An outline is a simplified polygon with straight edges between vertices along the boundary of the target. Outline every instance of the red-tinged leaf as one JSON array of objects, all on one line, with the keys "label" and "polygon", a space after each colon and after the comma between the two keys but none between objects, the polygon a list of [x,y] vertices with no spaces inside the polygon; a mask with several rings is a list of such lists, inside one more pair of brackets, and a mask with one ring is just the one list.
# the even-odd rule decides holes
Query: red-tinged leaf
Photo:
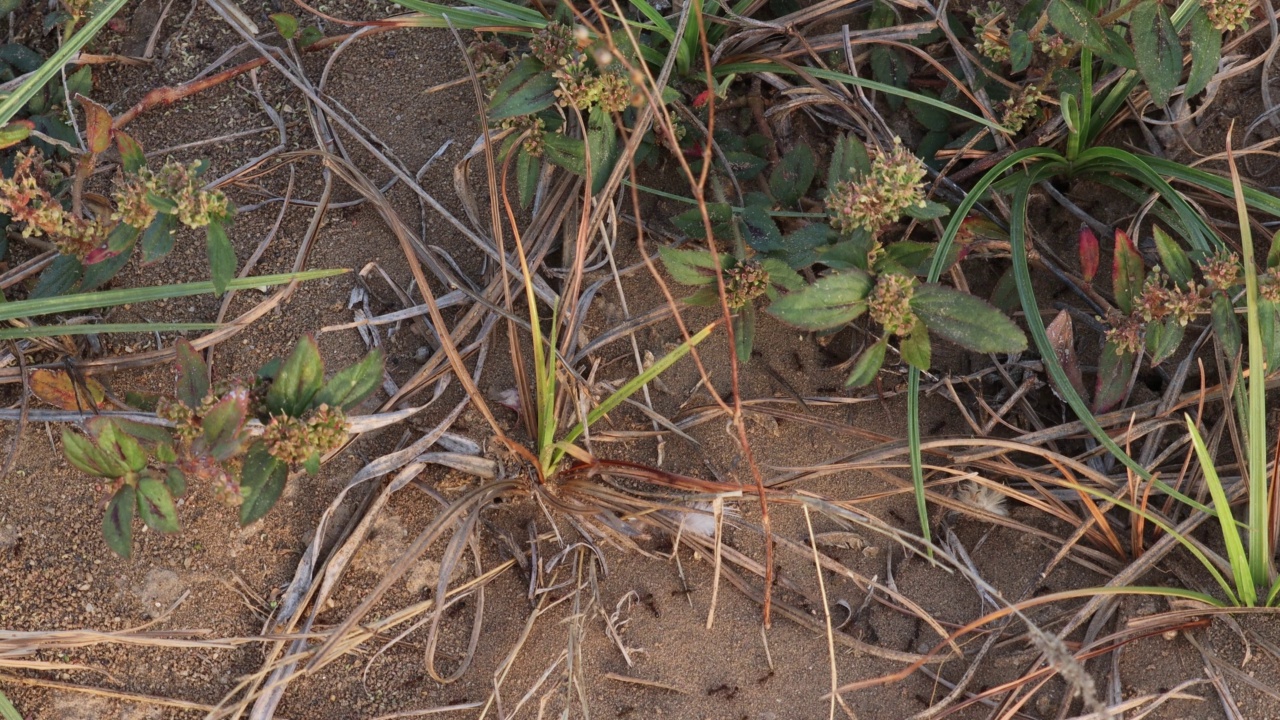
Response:
[{"label": "red-tinged leaf", "polygon": [[700,108],[708,104],[708,103],[713,96],[712,90],[708,89],[697,94],[692,102],[692,106],[695,108]]},{"label": "red-tinged leaf", "polygon": [[197,408],[209,391],[209,369],[202,355],[185,339],[180,339],[175,346],[177,361],[176,371],[177,375],[176,392],[178,400],[189,408]]},{"label": "red-tinged leaf", "polygon": [[27,139],[30,135],[33,125],[30,121],[17,121],[9,124],[0,129],[0,149],[11,147]]},{"label": "red-tinged leaf", "polygon": [[1115,230],[1115,245],[1113,263],[1113,291],[1118,308],[1125,314],[1131,313],[1136,306],[1143,290],[1144,278],[1143,260],[1135,245],[1126,233],[1119,229]]},{"label": "red-tinged leaf", "polygon": [[231,391],[205,414],[202,421],[203,437],[211,455],[218,460],[226,460],[238,451],[242,442],[241,429],[246,418],[248,406],[248,392],[241,387]]},{"label": "red-tinged leaf", "polygon": [[1079,232],[1078,247],[1082,278],[1087,283],[1091,283],[1099,269],[1100,261],[1100,247],[1098,239],[1094,233],[1088,226],[1082,225]]},{"label": "red-tinged leaf", "polygon": [[322,387],[324,368],[315,340],[309,336],[303,336],[292,355],[285,361],[268,391],[266,402],[269,413],[273,415],[285,414],[291,417],[300,417],[311,405],[312,400]]},{"label": "red-tinged leaf", "polygon": [[65,370],[38,369],[32,372],[29,381],[30,390],[41,400],[60,409],[86,412],[100,408],[105,399],[105,390],[101,384],[92,378],[85,378],[83,384],[75,382]]},{"label": "red-tinged leaf", "polygon": [[108,546],[119,555],[127,559],[131,556],[132,544],[132,524],[136,499],[135,489],[126,485],[120,488],[109,502],[103,522],[103,533]]},{"label": "red-tinged leaf", "polygon": [[98,445],[106,453],[133,472],[138,472],[145,468],[147,461],[146,453],[135,439],[123,431],[113,422],[108,422],[98,427]]},{"label": "red-tinged leaf", "polygon": [[85,473],[96,477],[109,478],[123,477],[128,471],[124,463],[111,456],[88,439],[67,428],[62,431],[63,450],[66,457],[71,464]]},{"label": "red-tinged leaf", "polygon": [[1118,352],[1118,346],[1113,342],[1106,342],[1102,348],[1099,366],[1093,409],[1093,413],[1103,413],[1113,408],[1127,396],[1136,358],[1133,352]]},{"label": "red-tinged leaf", "polygon": [[128,174],[135,174],[146,165],[145,155],[140,145],[129,135],[121,130],[114,133],[117,146],[121,156],[124,171]]},{"label": "red-tinged leaf", "polygon": [[137,489],[137,506],[140,517],[147,526],[159,532],[169,533],[179,531],[179,525],[173,500],[169,490],[165,483],[159,479],[149,476],[140,479]]},{"label": "red-tinged leaf", "polygon": [[287,40],[293,39],[297,33],[299,25],[298,18],[290,13],[282,12],[271,14],[270,18],[275,25],[280,35]]},{"label": "red-tinged leaf", "polygon": [[113,120],[109,111],[104,107],[82,95],[77,95],[75,98],[84,111],[86,125],[85,130],[88,148],[94,155],[104,152],[111,146]]}]

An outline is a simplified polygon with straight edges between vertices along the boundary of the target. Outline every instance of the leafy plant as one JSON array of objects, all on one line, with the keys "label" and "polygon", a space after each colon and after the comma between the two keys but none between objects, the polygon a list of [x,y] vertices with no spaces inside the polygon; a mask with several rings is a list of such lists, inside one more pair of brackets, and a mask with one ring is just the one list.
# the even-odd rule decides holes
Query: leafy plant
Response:
[{"label": "leafy plant", "polygon": [[[133,518],[137,515],[149,528],[164,533],[180,529],[173,499],[184,494],[189,480],[212,484],[220,501],[239,506],[239,521],[245,526],[265,516],[281,495],[291,470],[301,467],[313,475],[318,472],[322,455],[342,445],[346,436],[346,414],[381,384],[384,358],[379,349],[324,382],[324,365],[313,339],[304,336],[288,359],[267,362],[253,378],[236,378],[211,385],[208,368],[200,354],[185,339],[178,342],[175,397],[160,400],[157,415],[173,424],[173,430],[101,415],[87,421],[88,438],[66,428],[62,434],[64,454],[79,470],[103,480],[109,497],[102,530],[110,548],[124,558],[131,555]],[[264,425],[260,436],[252,437],[246,424],[254,418]]]},{"label": "leafy plant", "polygon": [[[722,276],[727,304],[734,311],[738,358],[745,363],[750,356],[755,320],[754,300],[762,295],[772,301],[767,312],[793,326],[810,331],[831,331],[867,314],[884,329],[884,336],[861,352],[848,379],[848,385],[861,386],[873,382],[885,359],[890,337],[898,336],[903,359],[920,370],[931,367],[931,334],[978,352],[1016,352],[1026,347],[1025,336],[1005,315],[977,297],[934,283],[920,283],[914,275],[926,268],[934,246],[909,240],[885,243],[881,231],[904,214],[920,220],[946,216],[947,207],[924,199],[921,183],[925,170],[918,159],[898,144],[872,157],[854,136],[838,139],[829,168],[825,196],[826,215],[819,221],[805,221],[784,237],[773,216],[774,211],[794,204],[807,192],[815,175],[812,151],[801,145],[784,157],[769,176],[770,195],[753,192],[741,214],[724,204],[707,208],[715,236],[735,238],[735,256],[721,255],[719,268],[708,251],[662,249],[663,261],[675,281],[703,288],[685,301],[703,305],[717,302],[716,271]],[[704,235],[699,217],[690,212],[673,221],[696,238]],[[809,285],[795,270],[825,265],[827,272]]]}]

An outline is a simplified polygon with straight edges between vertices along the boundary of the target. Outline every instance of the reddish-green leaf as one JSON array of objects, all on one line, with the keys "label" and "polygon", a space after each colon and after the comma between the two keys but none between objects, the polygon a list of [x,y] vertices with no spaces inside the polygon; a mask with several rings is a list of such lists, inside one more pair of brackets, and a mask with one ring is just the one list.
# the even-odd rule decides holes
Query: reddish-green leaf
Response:
[{"label": "reddish-green leaf", "polygon": [[137,505],[139,515],[145,524],[154,530],[167,533],[179,531],[179,525],[172,497],[166,484],[157,478],[148,476],[140,479],[137,490]]},{"label": "reddish-green leaf", "polygon": [[27,139],[33,127],[31,121],[19,121],[10,123],[0,128],[0,149],[11,147]]},{"label": "reddish-green leaf", "polygon": [[118,130],[114,133],[118,150],[121,156],[124,171],[128,174],[135,174],[142,168],[146,166],[146,161],[144,152],[140,145],[127,133]]},{"label": "reddish-green leaf", "polygon": [[135,489],[127,485],[121,487],[114,495],[108,504],[103,522],[103,534],[108,545],[115,553],[127,559],[131,556],[132,544],[132,523],[136,498]]},{"label": "reddish-green leaf", "polygon": [[241,430],[247,414],[248,400],[246,389],[238,388],[229,393],[205,414],[202,421],[204,440],[212,456],[219,460],[225,460],[236,454],[242,443]]},{"label": "reddish-green leaf", "polygon": [[273,415],[283,414],[293,417],[300,417],[310,406],[312,400],[322,387],[324,368],[315,340],[309,336],[303,336],[292,354],[281,367],[279,372],[268,391],[266,402],[269,413]]},{"label": "reddish-green leaf", "polygon": [[366,355],[361,361],[342,370],[329,380],[312,401],[312,406],[326,405],[346,411],[356,406],[377,389],[382,382],[385,356],[381,349],[375,349]]},{"label": "reddish-green leaf", "polygon": [[1186,289],[1188,284],[1193,278],[1191,263],[1187,255],[1174,239],[1158,226],[1153,226],[1153,234],[1161,266],[1178,287]]},{"label": "reddish-green leaf", "polygon": [[176,366],[176,393],[178,400],[189,408],[197,408],[209,392],[209,369],[203,357],[187,339],[178,339],[175,348],[177,361]]},{"label": "reddish-green leaf", "polygon": [[114,422],[108,422],[100,427],[98,434],[98,443],[100,448],[111,457],[118,460],[131,471],[136,473],[145,468],[147,461],[146,453],[135,439],[121,430]]},{"label": "reddish-green leaf", "polygon": [[241,487],[243,499],[240,509],[240,524],[245,526],[266,515],[282,494],[288,475],[288,470],[284,463],[268,453],[264,443],[260,439],[251,444],[244,460]]},{"label": "reddish-green leaf", "polygon": [[88,439],[76,433],[69,428],[64,428],[62,432],[63,450],[69,462],[78,469],[92,476],[106,478],[122,478],[129,470],[122,461],[108,454]]},{"label": "reddish-green leaf", "polygon": [[112,117],[109,111],[104,107],[82,95],[76,95],[75,99],[82,107],[85,117],[85,131],[88,149],[92,154],[98,154],[106,151],[111,146],[112,132]]},{"label": "reddish-green leaf", "polygon": [[99,382],[90,377],[84,379],[84,383],[77,383],[66,370],[37,369],[31,372],[28,384],[32,393],[41,400],[60,409],[87,412],[100,408],[105,399],[105,389]]},{"label": "reddish-green leaf", "polygon": [[531,57],[526,57],[513,68],[495,91],[491,100],[488,116],[491,121],[536,113],[551,106],[556,100],[554,92],[559,86],[550,69],[545,68],[542,63]]},{"label": "reddish-green leaf", "polygon": [[1085,283],[1091,283],[1099,269],[1100,261],[1100,248],[1098,239],[1092,230],[1086,225],[1081,225],[1078,237],[1078,252],[1081,268],[1081,275]]},{"label": "reddish-green leaf", "polygon": [[1133,311],[1143,290],[1144,278],[1144,270],[1142,258],[1129,236],[1120,229],[1116,229],[1114,234],[1115,242],[1113,261],[1113,291],[1117,305],[1122,312],[1127,314]]},{"label": "reddish-green leaf", "polygon": [[[659,255],[672,279],[679,283],[687,285],[700,285],[714,283],[716,275],[716,265],[709,251],[681,249],[659,246]],[[725,253],[719,253],[719,264],[722,269],[728,269],[733,264],[733,257]]]},{"label": "reddish-green leaf", "polygon": [[1105,343],[1101,351],[1093,409],[1094,413],[1102,413],[1111,409],[1126,397],[1136,358],[1135,353],[1127,351],[1119,353],[1117,344],[1109,341]]},{"label": "reddish-green leaf", "polygon": [[269,16],[283,39],[289,40],[294,38],[297,32],[299,24],[297,17],[289,13],[283,12],[278,12]]}]

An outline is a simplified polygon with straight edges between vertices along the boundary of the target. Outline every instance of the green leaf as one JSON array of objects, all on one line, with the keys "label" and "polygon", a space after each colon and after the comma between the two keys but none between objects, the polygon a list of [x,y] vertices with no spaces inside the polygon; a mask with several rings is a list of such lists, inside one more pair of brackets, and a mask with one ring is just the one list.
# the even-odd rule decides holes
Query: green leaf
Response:
[{"label": "green leaf", "polygon": [[169,490],[165,483],[153,477],[144,477],[139,480],[137,491],[137,501],[138,513],[145,524],[152,529],[165,534],[179,531],[179,525],[173,500]]},{"label": "green leaf", "polygon": [[258,440],[251,444],[244,460],[241,485],[243,499],[240,509],[240,525],[246,526],[266,515],[278,500],[283,491],[288,475],[288,470],[284,463],[270,454],[262,441]]},{"label": "green leaf", "polygon": [[148,191],[146,195],[147,202],[156,210],[161,213],[168,214],[175,214],[178,208],[177,203],[172,199],[166,196],[153,192]]},{"label": "green leaf", "polygon": [[360,403],[381,385],[386,357],[381,349],[374,349],[359,362],[344,369],[335,375],[312,400],[313,406],[325,405],[345,411],[349,411]]},{"label": "green leaf", "polygon": [[29,295],[29,299],[41,299],[64,295],[79,281],[84,271],[84,267],[80,260],[72,255],[58,255],[49,266],[41,275],[35,287]]},{"label": "green leaf", "polygon": [[934,284],[923,284],[916,287],[910,306],[912,310],[933,334],[973,351],[985,353],[1013,353],[1027,349],[1026,335],[1008,317],[982,299],[945,286]]},{"label": "green leaf", "polygon": [[187,339],[183,338],[178,340],[175,346],[177,370],[176,395],[181,403],[192,409],[199,407],[209,390],[209,368],[203,357]]},{"label": "green leaf", "polygon": [[1133,242],[1126,233],[1117,228],[1114,235],[1115,241],[1113,255],[1113,293],[1118,307],[1122,313],[1129,314],[1136,307],[1143,290],[1144,280],[1144,266],[1142,258]]},{"label": "green leaf", "polygon": [[753,304],[748,303],[744,306],[732,318],[734,334],[735,351],[738,362],[744,364],[750,360],[754,343],[757,314]]},{"label": "green leaf", "polygon": [[278,12],[269,16],[281,36],[286,40],[290,40],[294,38],[298,30],[299,22],[296,16],[286,12]]},{"label": "green leaf", "polygon": [[1193,278],[1191,263],[1186,253],[1174,239],[1158,226],[1153,226],[1153,235],[1162,267],[1179,288],[1186,289],[1189,283]]},{"label": "green leaf", "polygon": [[913,205],[904,211],[906,215],[915,219],[924,221],[946,217],[950,212],[950,208],[943,204],[932,201],[926,200],[923,206]]},{"label": "green leaf", "polygon": [[[699,250],[690,250],[659,246],[659,255],[672,279],[679,283],[687,285],[701,285],[715,282],[716,265],[710,252]],[[719,256],[721,270],[732,266],[733,258],[723,251]]]},{"label": "green leaf", "polygon": [[1254,605],[1257,599],[1257,589],[1250,571],[1250,562],[1227,494],[1216,469],[1214,457],[1207,448],[1195,424],[1190,415],[1184,415],[1191,439],[1204,476],[1205,484],[1209,488],[1217,518],[1240,600],[1246,605]]},{"label": "green leaf", "polygon": [[1278,230],[1273,235],[1266,260],[1266,266],[1269,270],[1280,266],[1280,230]]},{"label": "green leaf", "polygon": [[[900,89],[906,89],[909,79],[909,72],[904,54],[895,48],[891,48],[876,44],[871,47],[870,54],[870,61],[873,77],[877,82]],[[891,109],[897,110],[903,105],[903,99],[900,95],[886,94],[885,99]]]},{"label": "green leaf", "polygon": [[1156,366],[1173,355],[1178,348],[1185,334],[1185,328],[1172,316],[1162,321],[1149,323],[1146,329],[1145,343],[1152,367]]},{"label": "green leaf", "polygon": [[1083,7],[1070,0],[1053,0],[1050,4],[1048,10],[1049,21],[1064,37],[1073,42],[1081,44],[1095,53],[1106,53],[1111,47],[1101,26],[1093,16]]},{"label": "green leaf", "polygon": [[1190,99],[1204,90],[1218,69],[1221,53],[1222,33],[1214,28],[1204,8],[1197,8],[1191,17],[1189,47],[1191,58],[1191,67],[1184,90],[1183,97]]},{"label": "green leaf", "polygon": [[[949,113],[933,105],[922,103],[912,98],[907,98],[906,103],[908,110],[920,125],[933,132],[945,132],[949,130],[951,122],[951,118]],[[928,95],[932,98],[932,92]]]},{"label": "green leaf", "polygon": [[779,258],[792,268],[801,269],[813,264],[819,260],[819,249],[829,245],[838,236],[836,232],[829,224],[821,222],[812,222],[794,231],[783,237],[782,246],[778,251],[771,254]]},{"label": "green leaf", "polygon": [[1128,351],[1120,352],[1119,347],[1114,341],[1108,341],[1103,346],[1099,360],[1099,366],[1094,400],[1092,409],[1094,413],[1103,413],[1113,408],[1125,398],[1136,360],[1135,353]]},{"label": "green leaf", "polygon": [[136,496],[134,488],[126,485],[117,490],[108,504],[103,521],[103,534],[109,548],[122,557],[127,559],[131,556],[132,544],[132,525]]},{"label": "green leaf", "polygon": [[142,234],[141,243],[141,261],[145,265],[155,262],[166,256],[172,251],[175,242],[177,226],[177,220],[176,215],[158,214]]},{"label": "green leaf", "polygon": [[1267,374],[1274,372],[1276,368],[1280,366],[1280,306],[1275,302],[1259,299],[1258,306],[1258,315],[1259,329],[1262,340],[1261,345],[1265,355],[1264,361]]},{"label": "green leaf", "polygon": [[[689,237],[695,239],[706,239],[706,233],[701,211],[696,207],[670,218],[671,222],[682,232]],[[708,218],[710,222],[712,233],[717,236],[732,234],[732,228],[730,224],[733,220],[732,208],[726,203],[707,203],[705,207]]]},{"label": "green leaf", "polygon": [[1230,300],[1223,292],[1216,292],[1214,296],[1211,308],[1211,319],[1214,330],[1222,347],[1222,351],[1228,364],[1234,363],[1241,349],[1241,332]]},{"label": "green leaf", "polygon": [[166,470],[165,484],[173,497],[180,497],[184,495],[186,491],[186,482],[184,473],[177,467],[171,465]]},{"label": "green leaf", "polygon": [[116,130],[114,134],[118,150],[121,156],[123,169],[126,174],[136,175],[140,169],[146,166],[146,161],[143,149],[131,136],[120,130]]},{"label": "green leaf", "polygon": [[760,253],[770,253],[783,249],[784,239],[767,208],[759,205],[750,205],[744,209],[741,218],[742,236],[748,246]]},{"label": "green leaf", "polygon": [[833,148],[831,160],[828,168],[827,187],[830,191],[836,184],[864,175],[870,171],[870,160],[864,144],[854,134],[850,133],[837,138]]},{"label": "green leaf", "polygon": [[211,456],[220,461],[226,460],[238,453],[243,441],[241,430],[246,418],[248,407],[247,391],[237,388],[229,393],[209,410],[202,418],[203,438]]},{"label": "green leaf", "polygon": [[528,208],[533,201],[536,190],[537,182],[541,167],[541,159],[533,156],[524,149],[523,144],[517,149],[516,162],[516,173],[519,204],[523,208]]},{"label": "green leaf", "polygon": [[910,335],[900,341],[899,349],[902,357],[908,364],[926,372],[931,366],[931,344],[927,327],[923,322],[917,322]]},{"label": "green leaf", "polygon": [[488,119],[494,121],[536,113],[553,105],[556,99],[554,93],[559,84],[550,70],[532,57],[525,57],[507,75],[494,93],[490,103]]},{"label": "green leaf", "polygon": [[312,452],[304,462],[303,467],[306,472],[309,476],[315,476],[319,473],[321,465],[321,458],[319,452]]},{"label": "green leaf", "polygon": [[1166,8],[1156,0],[1147,0],[1136,7],[1131,14],[1131,29],[1134,52],[1139,72],[1146,83],[1155,104],[1162,107],[1167,104],[1172,93],[1179,83],[1182,71],[1182,51],[1177,31]]},{"label": "green leaf", "polygon": [[[23,720],[22,716],[4,693],[0,691],[0,719],[5,720]],[[0,14],[6,14],[13,11],[24,0],[0,0]]]},{"label": "green leaf", "polygon": [[268,412],[272,415],[283,414],[292,417],[301,417],[310,406],[312,400],[322,387],[324,368],[315,340],[309,336],[303,336],[293,352],[283,365],[268,391],[266,401]]},{"label": "green leaf", "polygon": [[746,151],[730,151],[726,150],[723,155],[729,166],[729,170],[737,180],[743,182],[751,180],[760,175],[767,165],[767,161],[763,158]]},{"label": "green leaf", "polygon": [[317,27],[313,25],[308,25],[302,30],[297,39],[299,46],[305,49],[317,42],[325,37],[322,31]]},{"label": "green leaf", "polygon": [[212,220],[206,228],[207,252],[213,286],[216,294],[220,295],[224,293],[235,274],[237,261],[234,249],[229,240],[222,222],[218,220]]},{"label": "green leaf", "polygon": [[587,139],[592,176],[591,192],[596,194],[603,188],[612,172],[619,155],[618,135],[611,114],[598,105],[590,111],[588,118]]},{"label": "green leaf", "polygon": [[1029,66],[1034,54],[1033,44],[1029,39],[1028,32],[1019,28],[1010,34],[1009,41],[1011,71],[1015,73],[1022,72]]},{"label": "green leaf", "polygon": [[0,128],[0,149],[8,148],[18,144],[30,137],[32,128],[28,125],[23,123],[11,123]]},{"label": "green leaf", "polygon": [[809,330],[822,330],[844,325],[861,315],[867,308],[866,298],[873,285],[872,278],[865,272],[855,269],[849,269],[836,274],[826,276],[798,292],[790,293],[773,302],[768,308],[768,312],[784,322],[799,328]]},{"label": "green leaf", "polygon": [[760,261],[762,267],[768,275],[770,284],[787,291],[799,291],[805,287],[806,283],[803,277],[782,261],[774,258],[766,258]]},{"label": "green leaf", "polygon": [[[86,64],[67,77],[66,82],[66,94],[73,98],[77,95],[82,95],[87,96],[92,94],[92,66]],[[55,100],[54,103],[58,105],[63,93],[58,93],[59,100]]]},{"label": "green leaf", "polygon": [[806,144],[798,144],[785,155],[771,173],[769,179],[770,192],[777,203],[785,207],[794,206],[808,191],[816,174],[816,161],[813,151]]},{"label": "green leaf", "polygon": [[849,387],[864,387],[875,380],[884,362],[888,345],[888,338],[883,338],[878,342],[869,346],[861,353],[845,383]]}]

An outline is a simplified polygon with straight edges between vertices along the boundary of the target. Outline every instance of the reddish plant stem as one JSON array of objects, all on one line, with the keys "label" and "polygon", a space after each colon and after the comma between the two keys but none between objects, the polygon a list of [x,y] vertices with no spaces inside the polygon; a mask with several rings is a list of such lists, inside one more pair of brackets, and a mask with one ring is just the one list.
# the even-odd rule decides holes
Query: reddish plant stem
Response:
[{"label": "reddish plant stem", "polygon": [[120,129],[136,118],[140,114],[157,106],[171,104],[201,92],[266,64],[266,58],[258,58],[219,73],[175,87],[164,87],[151,90],[135,105],[115,119],[111,126],[114,131]]}]

